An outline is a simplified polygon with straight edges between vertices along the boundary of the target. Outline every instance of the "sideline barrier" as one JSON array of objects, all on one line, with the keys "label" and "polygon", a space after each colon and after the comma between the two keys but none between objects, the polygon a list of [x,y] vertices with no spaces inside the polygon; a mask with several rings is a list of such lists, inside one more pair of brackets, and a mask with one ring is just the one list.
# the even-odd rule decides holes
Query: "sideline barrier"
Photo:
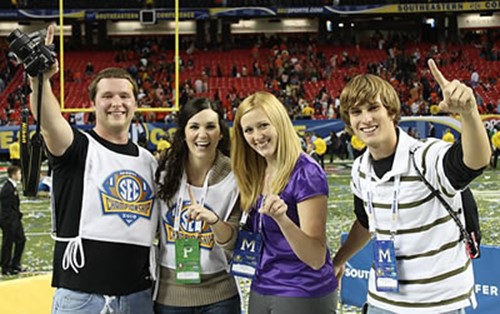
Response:
[{"label": "sideline barrier", "polygon": [[13,280],[9,280],[0,282],[0,313],[5,314],[47,314],[51,313],[51,308],[53,296],[55,289],[51,287],[51,280],[52,274],[46,274],[48,275],[43,275]]},{"label": "sideline barrier", "polygon": [[[474,292],[475,290],[478,306],[475,310],[470,307],[466,309],[466,313],[491,314],[499,313],[500,303],[500,247],[496,246],[481,245],[481,257],[473,261],[475,281]],[[341,291],[341,303],[348,305],[352,305],[360,307],[365,303],[368,289],[368,282],[369,272],[372,262],[372,242],[370,242],[352,258],[348,261],[342,282]],[[347,239],[347,233],[342,233],[341,238],[341,244]]]},{"label": "sideline barrier", "polygon": [[[429,121],[434,124],[436,131],[436,136],[441,137],[442,133],[449,127],[457,139],[461,126],[458,120],[449,116],[420,116],[416,117],[410,116],[401,117],[400,126],[404,129],[413,128],[417,131],[421,138],[426,138],[429,130]],[[173,134],[176,128],[176,124],[154,123],[141,123],[137,126],[131,127],[129,132],[131,138],[138,138],[139,133],[143,133],[147,140],[147,148],[153,151],[156,150],[156,146],[161,137],[167,133]],[[331,131],[339,133],[344,129],[344,123],[339,119],[332,119],[330,120],[294,120],[293,122],[296,132],[311,131],[317,133],[324,138],[328,137]],[[12,143],[14,138],[19,138],[19,126],[0,126],[0,154],[8,155],[8,146]],[[481,115],[485,128],[490,130],[498,124],[500,125],[500,115]],[[75,125],[75,127],[85,130],[90,129],[94,126],[86,124],[87,125]],[[35,125],[30,125],[30,135],[34,132]],[[232,128],[232,121],[227,124]]]}]

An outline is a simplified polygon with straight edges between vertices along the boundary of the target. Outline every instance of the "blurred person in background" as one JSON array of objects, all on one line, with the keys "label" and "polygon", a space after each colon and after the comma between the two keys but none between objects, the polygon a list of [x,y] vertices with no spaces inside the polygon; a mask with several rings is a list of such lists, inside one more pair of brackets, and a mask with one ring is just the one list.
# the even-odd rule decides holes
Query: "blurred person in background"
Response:
[{"label": "blurred person in background", "polygon": [[23,215],[20,211],[20,203],[16,185],[21,181],[21,170],[17,165],[12,165],[7,168],[8,179],[4,184],[0,192],[0,227],[2,230],[2,241],[0,265],[2,269],[2,275],[15,275],[22,271],[21,264],[21,260],[25,245],[26,239],[22,222],[21,220]]}]

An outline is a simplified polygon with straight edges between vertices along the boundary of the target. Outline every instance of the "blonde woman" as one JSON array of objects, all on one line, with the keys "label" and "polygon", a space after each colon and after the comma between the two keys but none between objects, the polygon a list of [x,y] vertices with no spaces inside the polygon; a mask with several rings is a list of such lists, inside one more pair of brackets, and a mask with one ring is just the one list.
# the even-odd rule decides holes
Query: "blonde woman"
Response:
[{"label": "blonde woman", "polygon": [[244,100],[238,108],[233,125],[234,134],[231,149],[232,167],[240,189],[241,207],[249,215],[245,225],[249,231],[260,235],[263,242],[252,283],[249,304],[249,313],[334,313],[334,294],[337,284],[326,243],[326,231],[328,184],[324,171],[311,157],[302,152],[301,145],[285,108],[274,95],[267,92],[257,92]]}]

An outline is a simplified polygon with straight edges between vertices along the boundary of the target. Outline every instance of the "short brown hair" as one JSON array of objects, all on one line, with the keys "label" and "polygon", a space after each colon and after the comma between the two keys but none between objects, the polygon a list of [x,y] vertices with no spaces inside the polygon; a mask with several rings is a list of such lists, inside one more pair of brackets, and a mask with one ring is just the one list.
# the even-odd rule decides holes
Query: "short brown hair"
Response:
[{"label": "short brown hair", "polygon": [[125,69],[121,68],[113,67],[109,67],[111,68],[106,68],[100,71],[97,75],[92,81],[89,86],[89,96],[91,101],[95,101],[95,99],[97,92],[97,86],[100,80],[107,78],[112,78],[125,79],[129,81],[132,85],[134,97],[137,101],[138,91],[138,86],[136,82],[132,77]]},{"label": "short brown hair", "polygon": [[385,80],[377,76],[370,74],[362,74],[355,77],[345,85],[340,96],[340,114],[343,121],[348,132],[352,133],[352,131],[349,114],[349,110],[354,107],[367,103],[373,103],[379,95],[382,104],[387,110],[389,115],[394,117],[393,121],[396,126],[398,124],[401,116],[401,104],[395,89]]},{"label": "short brown hair", "polygon": [[10,178],[12,178],[17,172],[21,170],[21,168],[20,167],[15,165],[10,165],[12,166],[9,166],[7,170],[8,176]]}]

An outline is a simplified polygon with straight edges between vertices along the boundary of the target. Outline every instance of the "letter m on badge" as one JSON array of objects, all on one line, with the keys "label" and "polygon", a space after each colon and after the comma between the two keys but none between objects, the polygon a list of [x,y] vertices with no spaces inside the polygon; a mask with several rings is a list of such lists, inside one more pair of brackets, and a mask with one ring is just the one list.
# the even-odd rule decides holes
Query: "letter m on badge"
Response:
[{"label": "letter m on badge", "polygon": [[378,253],[378,260],[380,263],[385,262],[391,263],[392,262],[391,257],[391,253],[389,248],[384,248],[380,247]]},{"label": "letter m on badge", "polygon": [[249,251],[253,253],[255,253],[255,250],[256,244],[254,239],[250,239],[246,237],[242,238],[240,250],[243,251]]}]

